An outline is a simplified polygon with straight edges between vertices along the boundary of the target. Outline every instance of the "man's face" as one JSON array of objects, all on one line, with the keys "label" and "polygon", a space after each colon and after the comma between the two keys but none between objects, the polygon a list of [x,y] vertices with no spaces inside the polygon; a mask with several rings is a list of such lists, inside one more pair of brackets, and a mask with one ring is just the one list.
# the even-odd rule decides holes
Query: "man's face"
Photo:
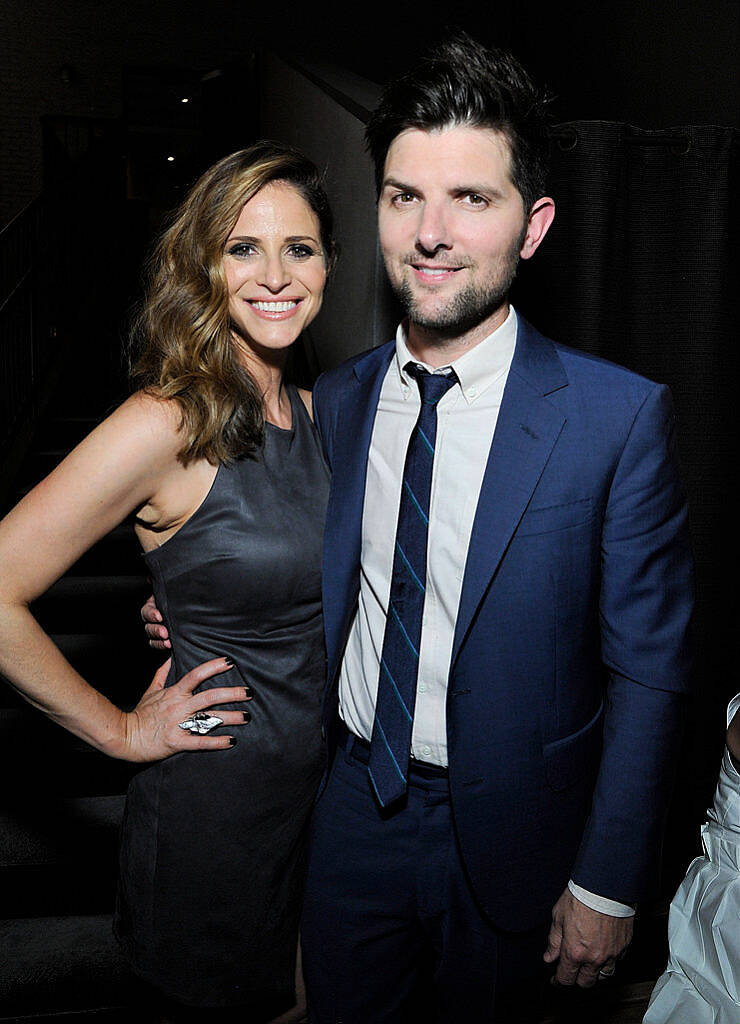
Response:
[{"label": "man's face", "polygon": [[430,132],[408,128],[394,139],[387,154],[383,186],[379,202],[379,230],[381,246],[389,279],[413,326],[449,339],[473,331],[481,338],[497,327],[506,311],[506,299],[520,255],[530,255],[526,245],[528,221],[521,197],[510,178],[510,151],[504,136],[492,129],[458,126]]}]

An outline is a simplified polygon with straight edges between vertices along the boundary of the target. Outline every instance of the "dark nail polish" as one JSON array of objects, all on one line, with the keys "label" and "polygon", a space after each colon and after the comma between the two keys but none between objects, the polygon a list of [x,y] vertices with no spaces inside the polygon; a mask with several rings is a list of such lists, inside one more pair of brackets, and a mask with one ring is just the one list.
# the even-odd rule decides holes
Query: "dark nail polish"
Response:
[{"label": "dark nail polish", "polygon": [[229,745],[230,747],[234,747],[236,745],[237,741],[235,737],[229,737]]},{"label": "dark nail polish", "polygon": [[246,697],[247,699],[251,699],[254,695],[253,690],[247,684],[245,687]]},{"label": "dark nail polish", "polygon": [[245,723],[249,723],[251,720],[251,713],[248,711],[244,711],[242,712]]},{"label": "dark nail polish", "polygon": [[226,656],[225,655],[224,660],[228,666],[233,667],[234,663],[233,661],[230,657]]}]

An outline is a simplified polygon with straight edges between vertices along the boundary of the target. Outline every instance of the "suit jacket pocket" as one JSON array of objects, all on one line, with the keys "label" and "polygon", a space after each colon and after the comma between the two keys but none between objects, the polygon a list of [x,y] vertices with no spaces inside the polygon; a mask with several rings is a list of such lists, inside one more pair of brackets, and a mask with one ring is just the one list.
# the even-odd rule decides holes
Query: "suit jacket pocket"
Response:
[{"label": "suit jacket pocket", "polygon": [[548,784],[555,791],[565,789],[580,779],[595,765],[600,753],[602,737],[602,722],[604,706],[602,702],[593,718],[579,730],[563,738],[544,745],[543,749],[545,773]]},{"label": "suit jacket pocket", "polygon": [[516,536],[522,536],[546,533],[557,531],[580,525],[590,520],[592,515],[592,503],[591,498],[584,498],[567,503],[528,508],[521,520],[516,532]]}]

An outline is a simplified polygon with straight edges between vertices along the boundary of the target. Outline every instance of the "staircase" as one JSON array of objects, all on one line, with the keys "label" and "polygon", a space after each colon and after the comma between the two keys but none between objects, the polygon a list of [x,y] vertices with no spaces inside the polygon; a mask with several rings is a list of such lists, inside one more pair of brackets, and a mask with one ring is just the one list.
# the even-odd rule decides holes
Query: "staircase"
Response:
[{"label": "staircase", "polygon": [[[106,757],[50,722],[2,681],[0,685],[0,960],[0,1020],[56,1020],[59,1016],[127,1020],[126,1004],[134,985],[110,932],[116,886],[118,833],[126,788],[135,767]],[[123,524],[91,549],[41,598],[32,610],[80,674],[120,706],[133,706],[163,658],[148,649],[137,610],[150,591],[131,524]],[[61,381],[58,398],[36,430],[33,447],[22,466],[11,505],[52,469],[105,413],[110,398],[96,397],[88,385],[73,382],[71,372]]]}]

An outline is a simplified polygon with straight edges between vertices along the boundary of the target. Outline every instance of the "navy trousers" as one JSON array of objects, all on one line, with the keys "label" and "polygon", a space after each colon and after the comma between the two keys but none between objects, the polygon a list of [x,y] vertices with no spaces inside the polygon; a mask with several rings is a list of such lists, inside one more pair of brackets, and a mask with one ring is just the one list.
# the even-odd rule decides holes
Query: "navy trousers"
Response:
[{"label": "navy trousers", "polygon": [[480,912],[466,877],[456,841],[447,778],[422,767],[411,767],[407,798],[386,812],[378,807],[367,774],[368,748],[345,731],[325,788],[315,810],[302,929],[303,962],[311,1024],[410,1024],[417,1021],[441,1021],[448,1024],[529,1019],[525,1008],[515,1018],[495,1008],[513,991],[516,1003],[525,1002],[536,1016],[534,990],[544,990],[545,965],[542,960],[549,924],[521,934],[502,933]]}]

